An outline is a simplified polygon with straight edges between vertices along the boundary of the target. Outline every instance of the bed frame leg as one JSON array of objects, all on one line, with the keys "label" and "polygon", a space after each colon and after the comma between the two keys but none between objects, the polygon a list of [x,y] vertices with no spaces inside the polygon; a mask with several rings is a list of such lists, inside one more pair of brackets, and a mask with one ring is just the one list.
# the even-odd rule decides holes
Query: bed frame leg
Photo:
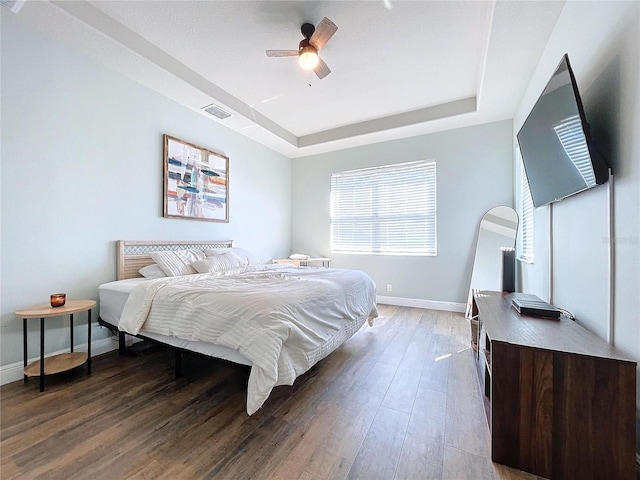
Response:
[{"label": "bed frame leg", "polygon": [[119,355],[125,355],[126,351],[125,334],[125,333],[120,331],[118,336],[119,350]]},{"label": "bed frame leg", "polygon": [[176,349],[175,352],[175,378],[178,379],[182,377],[183,375],[183,351],[181,350]]}]

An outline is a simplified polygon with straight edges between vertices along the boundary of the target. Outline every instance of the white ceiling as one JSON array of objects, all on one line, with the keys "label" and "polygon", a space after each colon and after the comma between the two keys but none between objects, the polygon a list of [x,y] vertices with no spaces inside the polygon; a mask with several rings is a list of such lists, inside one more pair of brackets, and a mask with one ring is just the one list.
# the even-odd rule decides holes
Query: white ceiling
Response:
[{"label": "white ceiling", "polygon": [[[525,89],[565,2],[545,1],[422,1],[378,0],[362,1],[80,1],[28,1],[18,15],[26,23],[196,111],[213,103],[234,114],[226,120],[212,119],[287,156],[296,157],[398,138],[511,118]],[[339,29],[319,53],[333,72],[323,80],[299,68],[296,57],[266,58],[265,49],[296,49],[301,38],[300,25],[305,22],[316,24],[326,15]]]}]

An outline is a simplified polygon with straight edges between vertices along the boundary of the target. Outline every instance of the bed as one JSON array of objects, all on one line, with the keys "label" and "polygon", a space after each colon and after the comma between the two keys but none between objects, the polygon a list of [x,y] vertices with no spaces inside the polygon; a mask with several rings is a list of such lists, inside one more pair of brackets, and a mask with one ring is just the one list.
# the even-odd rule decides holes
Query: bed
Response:
[{"label": "bed", "polygon": [[262,406],[275,386],[292,385],[296,378],[340,346],[361,328],[364,323],[377,317],[375,284],[365,273],[355,270],[301,267],[256,263],[246,251],[233,247],[232,241],[194,242],[118,241],[118,280],[100,285],[100,324],[118,331],[121,354],[125,348],[125,333],[167,345],[176,350],[176,376],[181,374],[181,354],[187,351],[221,359],[250,367],[247,391],[247,412],[250,416]]}]

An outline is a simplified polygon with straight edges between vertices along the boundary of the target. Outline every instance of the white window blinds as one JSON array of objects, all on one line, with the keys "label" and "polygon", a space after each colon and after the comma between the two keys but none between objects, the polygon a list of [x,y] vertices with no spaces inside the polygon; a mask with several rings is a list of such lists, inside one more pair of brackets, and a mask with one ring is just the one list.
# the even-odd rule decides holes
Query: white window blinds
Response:
[{"label": "white window blinds", "polygon": [[533,234],[534,232],[533,217],[534,208],[524,166],[519,147],[516,152],[520,173],[520,225],[519,248],[520,252],[519,256],[521,260],[528,262],[533,262]]},{"label": "white window blinds", "polygon": [[401,164],[336,173],[331,176],[331,233],[332,251],[336,253],[361,253],[423,255],[437,255],[436,216],[436,165],[434,161],[419,161]]}]

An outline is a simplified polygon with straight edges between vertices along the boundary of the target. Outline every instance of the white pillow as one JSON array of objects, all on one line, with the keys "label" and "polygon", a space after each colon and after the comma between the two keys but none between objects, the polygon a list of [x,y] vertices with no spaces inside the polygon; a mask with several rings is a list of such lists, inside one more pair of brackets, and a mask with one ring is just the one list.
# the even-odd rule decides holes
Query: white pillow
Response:
[{"label": "white pillow", "polygon": [[204,252],[197,250],[166,250],[151,253],[150,255],[153,260],[157,263],[167,276],[175,276],[195,274],[196,270],[189,265],[195,261],[206,258]]},{"label": "white pillow", "polygon": [[250,265],[256,265],[261,263],[255,256],[254,254],[248,251],[241,248],[235,247],[229,247],[231,248],[208,249],[204,250],[207,257],[230,253],[234,255],[244,262],[243,266]]},{"label": "white pillow", "polygon": [[207,257],[192,263],[191,266],[199,273],[226,273],[239,270],[246,266],[245,262],[232,253],[230,252]]},{"label": "white pillow", "polygon": [[159,265],[154,263],[154,264],[149,265],[142,268],[138,271],[142,276],[148,279],[153,279],[162,278],[166,277],[166,275]]}]

